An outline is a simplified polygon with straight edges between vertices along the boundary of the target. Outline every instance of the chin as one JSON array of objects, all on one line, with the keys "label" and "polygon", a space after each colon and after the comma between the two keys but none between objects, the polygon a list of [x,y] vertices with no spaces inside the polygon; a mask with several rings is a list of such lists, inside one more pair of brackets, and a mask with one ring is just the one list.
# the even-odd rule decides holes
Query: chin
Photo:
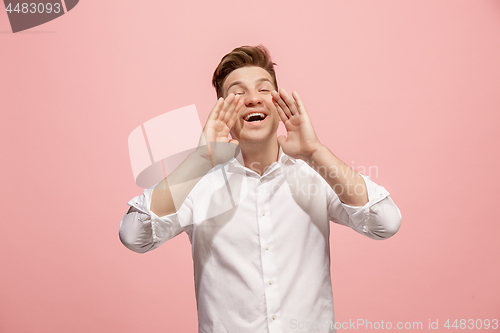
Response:
[{"label": "chin", "polygon": [[277,141],[277,135],[275,131],[274,133],[270,134],[257,133],[253,133],[248,135],[245,135],[241,137],[240,142],[241,143],[249,144],[266,143],[270,141]]},{"label": "chin", "polygon": [[231,136],[236,139],[242,144],[253,144],[266,143],[270,141],[277,141],[277,131],[279,123],[275,122],[270,127],[262,128],[258,130],[250,130],[246,131],[241,129],[238,131],[238,135],[233,135],[231,132]]}]

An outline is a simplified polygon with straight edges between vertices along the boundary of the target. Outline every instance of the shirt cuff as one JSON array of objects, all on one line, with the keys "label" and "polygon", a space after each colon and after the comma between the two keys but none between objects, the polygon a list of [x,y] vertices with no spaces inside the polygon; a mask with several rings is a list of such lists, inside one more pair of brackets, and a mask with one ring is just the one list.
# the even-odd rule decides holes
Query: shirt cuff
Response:
[{"label": "shirt cuff", "polygon": [[144,190],[142,194],[142,195],[137,196],[130,200],[127,204],[149,215],[155,214],[150,210],[150,209],[152,193],[157,184],[155,184],[149,188]]},{"label": "shirt cuff", "polygon": [[361,224],[366,222],[370,215],[370,207],[384,199],[391,194],[382,186],[377,185],[376,183],[371,180],[369,176],[365,176],[360,174],[364,180],[367,188],[368,196],[369,201],[363,206],[356,207],[345,204],[341,202],[343,207],[350,217],[355,225]]},{"label": "shirt cuff", "polygon": [[126,203],[130,206],[134,207],[139,210],[148,215],[151,222],[151,227],[153,239],[156,243],[161,240],[158,234],[160,233],[159,230],[160,225],[163,225],[166,221],[169,226],[173,223],[177,222],[177,212],[172,214],[161,217],[157,216],[150,208],[151,204],[151,200],[153,191],[157,184],[156,184],[147,189],[144,189],[143,194],[135,197]]}]

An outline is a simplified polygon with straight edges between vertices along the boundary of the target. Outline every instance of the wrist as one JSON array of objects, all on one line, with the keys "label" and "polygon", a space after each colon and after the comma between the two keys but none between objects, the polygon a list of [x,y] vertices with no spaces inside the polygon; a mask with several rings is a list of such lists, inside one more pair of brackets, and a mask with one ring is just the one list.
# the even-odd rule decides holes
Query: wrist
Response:
[{"label": "wrist", "polygon": [[325,146],[319,143],[309,152],[309,153],[307,157],[308,163],[313,163],[313,164],[318,162],[320,156],[324,156],[325,153],[329,152],[329,149]]},{"label": "wrist", "polygon": [[225,164],[230,160],[237,155],[238,149],[238,144],[231,142],[210,142],[210,145],[200,146],[195,150],[196,154],[201,157],[206,161],[213,167],[220,164]]}]

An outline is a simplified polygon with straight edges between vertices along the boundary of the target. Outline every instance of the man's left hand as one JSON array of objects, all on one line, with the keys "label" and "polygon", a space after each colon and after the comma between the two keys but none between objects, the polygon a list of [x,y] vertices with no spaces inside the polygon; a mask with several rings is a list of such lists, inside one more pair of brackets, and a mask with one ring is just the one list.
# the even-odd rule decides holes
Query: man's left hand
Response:
[{"label": "man's left hand", "polygon": [[287,136],[281,135],[277,138],[279,144],[282,148],[284,153],[294,158],[298,158],[306,161],[310,159],[313,153],[317,151],[322,146],[316,135],[307,111],[297,92],[295,90],[290,97],[284,89],[280,89],[279,93],[275,91],[272,91],[273,102],[276,109],[281,120],[284,124],[287,131]]}]

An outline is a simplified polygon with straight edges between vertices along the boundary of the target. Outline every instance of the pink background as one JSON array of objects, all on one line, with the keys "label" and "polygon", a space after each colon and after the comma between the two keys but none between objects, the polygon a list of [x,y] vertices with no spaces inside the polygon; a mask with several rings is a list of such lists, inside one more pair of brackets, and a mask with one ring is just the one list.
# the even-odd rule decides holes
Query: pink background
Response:
[{"label": "pink background", "polygon": [[5,11],[0,11],[0,72],[2,229],[0,247],[0,332],[196,332],[197,320],[190,244],[184,233],[144,256],[130,251],[118,241],[118,224],[128,208],[126,202],[143,191],[134,183],[126,141],[131,131],[145,121],[176,108],[196,104],[203,125],[216,99],[211,83],[212,72],[222,56],[237,46],[264,43],[273,55],[280,87],[299,92],[308,110],[319,137],[341,160],[357,168],[372,166],[372,179],[387,188],[403,215],[402,227],[395,237],[378,243],[337,224],[332,227],[332,270],[336,317],[339,322],[362,319],[374,322],[422,322],[426,329],[429,320],[439,320],[440,332],[446,319],[500,319],[500,222],[496,213],[498,194],[500,99],[500,4],[499,0],[285,1],[109,1],[83,0],[68,15],[22,33],[12,34]]}]

